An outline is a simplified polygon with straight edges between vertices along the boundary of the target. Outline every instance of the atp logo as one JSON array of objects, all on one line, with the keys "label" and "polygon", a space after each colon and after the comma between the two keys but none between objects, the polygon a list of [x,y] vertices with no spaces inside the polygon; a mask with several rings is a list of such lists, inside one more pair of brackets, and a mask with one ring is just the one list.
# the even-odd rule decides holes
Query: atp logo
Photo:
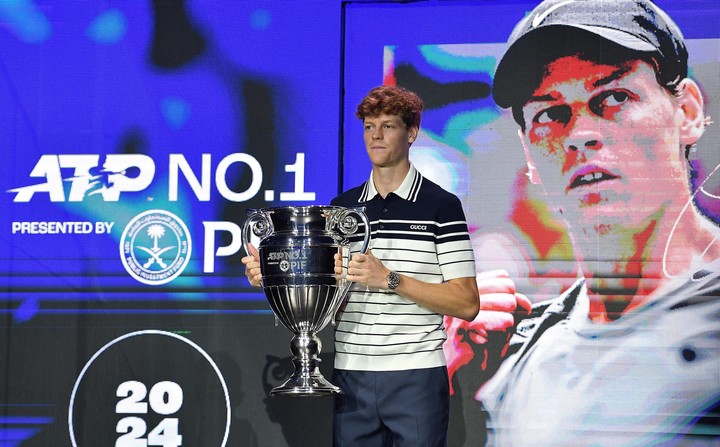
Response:
[{"label": "atp logo", "polygon": [[127,272],[134,278],[140,282],[149,285],[161,285],[170,282],[181,274],[189,262],[192,250],[191,236],[184,222],[172,213],[162,210],[151,210],[142,213],[131,220],[125,228],[120,240],[120,254],[122,262]]},{"label": "atp logo", "polygon": [[[96,154],[82,154],[60,155],[44,154],[39,160],[31,172],[29,177],[41,179],[37,184],[11,189],[6,192],[15,193],[14,202],[30,202],[36,194],[47,194],[51,202],[81,202],[88,196],[101,195],[104,201],[115,202],[119,201],[121,193],[143,191],[151,184],[155,173],[155,163],[149,156],[140,154],[107,154],[101,162],[101,156]],[[73,175],[66,177],[62,171],[71,171]],[[70,184],[69,193],[65,191],[65,184]]]}]

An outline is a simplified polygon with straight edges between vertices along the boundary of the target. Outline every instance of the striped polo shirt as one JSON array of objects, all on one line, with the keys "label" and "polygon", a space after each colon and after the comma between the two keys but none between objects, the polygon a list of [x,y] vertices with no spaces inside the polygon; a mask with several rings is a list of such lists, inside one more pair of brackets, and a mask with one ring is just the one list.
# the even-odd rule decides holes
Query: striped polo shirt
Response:
[{"label": "striped polo shirt", "polygon": [[[455,278],[475,277],[475,262],[464,211],[458,198],[422,176],[412,165],[399,189],[384,198],[377,193],[371,177],[366,183],[342,193],[332,201],[332,205],[348,207],[364,207],[371,226],[370,250],[387,268],[428,283],[442,283]],[[335,368],[350,370],[387,371],[435,367],[446,365],[442,345],[446,338],[442,315],[427,309],[389,290],[372,288],[354,282],[338,315],[335,336]]]}]

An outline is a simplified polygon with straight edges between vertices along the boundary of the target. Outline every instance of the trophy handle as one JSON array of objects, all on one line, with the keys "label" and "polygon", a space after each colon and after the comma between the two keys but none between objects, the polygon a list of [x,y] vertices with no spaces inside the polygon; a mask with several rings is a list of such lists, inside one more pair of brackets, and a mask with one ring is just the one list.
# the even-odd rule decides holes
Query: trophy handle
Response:
[{"label": "trophy handle", "polygon": [[370,224],[368,219],[364,211],[364,207],[355,211],[360,216],[363,221],[365,230],[363,245],[360,251],[364,254],[366,253],[369,246],[371,233]]},{"label": "trophy handle", "polygon": [[[363,254],[367,253],[370,241],[371,231],[369,221],[364,211],[365,207],[353,207],[343,211],[339,217],[337,225],[343,234],[353,234],[357,232],[358,226],[357,220],[350,217],[351,214],[356,214],[363,221],[365,232],[362,246],[360,252]],[[334,327],[338,324],[336,322],[337,312],[345,298],[345,297],[351,286],[350,282],[345,281],[338,295],[338,302],[332,317],[331,323]]]},{"label": "trophy handle", "polygon": [[274,229],[271,221],[268,215],[265,211],[252,209],[248,211],[248,216],[244,223],[242,230],[242,245],[244,250],[248,256],[252,255],[249,248],[250,243],[251,233],[260,238],[261,239],[273,233]]},{"label": "trophy handle", "polygon": [[339,218],[338,227],[343,234],[354,234],[358,228],[357,220],[350,217],[351,213],[360,217],[364,224],[365,232],[362,247],[360,251],[363,255],[366,253],[369,246],[371,233],[369,221],[364,211],[365,207],[355,207],[351,208],[348,208],[342,212]]},{"label": "trophy handle", "polygon": [[[274,229],[271,220],[266,212],[262,210],[251,209],[247,211],[248,215],[245,221],[242,230],[242,245],[244,250],[248,256],[253,256],[249,248],[251,235],[250,232],[252,229],[252,234],[262,239],[273,233]],[[279,324],[279,319],[273,310],[274,321],[274,325],[276,328]]]}]

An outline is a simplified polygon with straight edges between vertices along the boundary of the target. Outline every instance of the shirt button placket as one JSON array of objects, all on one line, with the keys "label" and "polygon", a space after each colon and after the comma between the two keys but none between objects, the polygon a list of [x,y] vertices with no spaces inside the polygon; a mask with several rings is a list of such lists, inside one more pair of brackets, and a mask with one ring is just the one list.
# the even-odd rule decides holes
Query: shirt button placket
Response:
[{"label": "shirt button placket", "polygon": [[[388,202],[386,198],[384,206],[382,210],[383,215],[386,216],[388,212]],[[380,229],[384,229],[383,220],[382,218],[380,221]]]}]

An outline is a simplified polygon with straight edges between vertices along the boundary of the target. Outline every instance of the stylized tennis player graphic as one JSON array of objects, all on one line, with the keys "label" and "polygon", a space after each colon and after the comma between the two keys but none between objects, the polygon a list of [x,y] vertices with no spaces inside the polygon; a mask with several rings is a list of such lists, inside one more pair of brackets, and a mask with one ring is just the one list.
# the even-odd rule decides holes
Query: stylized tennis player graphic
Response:
[{"label": "stylized tennis player graphic", "polygon": [[691,174],[687,159],[708,125],[701,89],[688,75],[688,55],[681,31],[664,12],[647,0],[582,1],[545,1],[515,27],[495,76],[493,92],[496,103],[513,111],[530,180],[569,230],[581,278],[558,299],[536,306],[533,317],[520,323],[507,360],[477,396],[490,409],[494,445],[718,445],[716,415],[720,405],[720,231],[695,209],[688,179]]}]

